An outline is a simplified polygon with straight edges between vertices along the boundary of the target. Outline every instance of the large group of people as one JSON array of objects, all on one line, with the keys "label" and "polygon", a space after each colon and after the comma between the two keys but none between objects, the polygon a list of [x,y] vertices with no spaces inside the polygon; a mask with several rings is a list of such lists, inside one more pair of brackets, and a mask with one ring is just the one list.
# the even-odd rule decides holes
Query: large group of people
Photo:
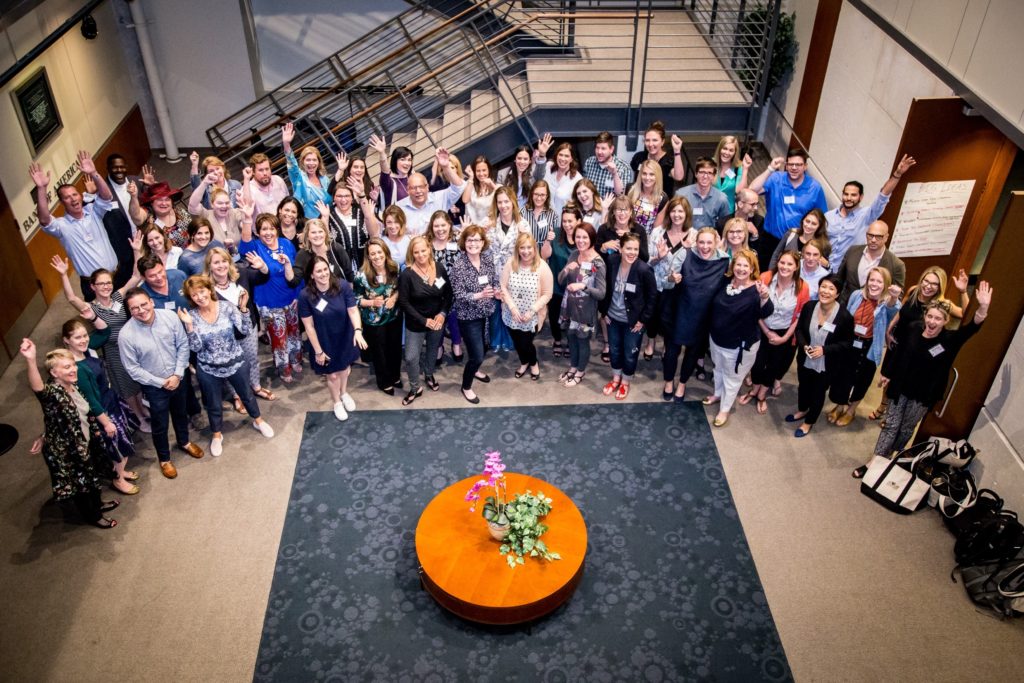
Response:
[{"label": "large group of people", "polygon": [[[346,421],[357,406],[348,379],[360,358],[371,369],[376,389],[408,405],[442,388],[434,372],[444,361],[447,336],[453,363],[463,364],[460,392],[470,405],[482,400],[475,390],[492,379],[482,368],[488,352],[515,352],[514,378],[542,379],[537,333],[550,328],[552,358],[564,365],[548,375],[569,389],[600,373],[603,396],[626,400],[642,362],[653,361],[661,337],[662,400],[683,403],[691,377],[714,380],[704,404],[717,406],[713,426],[724,427],[737,407],[753,404],[762,416],[795,360],[798,398],[785,421],[796,424],[795,438],[808,436],[830,399],[827,421],[840,428],[850,424],[880,368],[886,397],[869,417],[885,421],[875,452],[885,456],[902,447],[943,388],[944,371],[987,314],[992,292],[984,281],[976,286],[977,311],[970,323],[952,331],[969,303],[967,274],[953,275],[957,303],[944,298],[949,278],[941,268],[929,268],[906,293],[904,263],[886,247],[889,229],[879,218],[893,191],[916,161],[905,154],[872,203],[863,206],[864,187],[854,180],[843,186],[841,206],[829,211],[821,185],[807,174],[807,153],[795,148],[755,176],[736,136],[723,137],[712,156],[695,159],[688,185],[682,139],[655,121],[644,134],[644,147],[627,163],[617,156],[611,133],[597,135],[592,156],[578,160],[574,145],[545,134],[535,145],[517,148],[501,171],[482,155],[465,165],[442,147],[434,152],[432,178],[416,171],[411,151],[372,135],[368,144],[379,164],[339,152],[333,177],[316,145],[293,152],[294,127],[281,129],[289,182],[274,174],[268,156],[255,153],[237,182],[221,159],[192,154],[190,196],[155,178],[151,168],[129,177],[123,157],[112,154],[104,177],[86,151],[78,154],[88,193],[67,184],[55,189],[65,215],[51,216],[47,198],[49,176],[35,163],[30,168],[42,228],[60,240],[69,259],[53,256],[67,299],[81,315],[63,326],[64,347],[46,354],[47,381],[38,373],[34,343],[22,342],[31,387],[44,407],[43,451],[57,498],[72,499],[86,521],[107,529],[115,525],[98,493],[103,475],[126,496],[140,491],[128,464],[135,430],[149,432],[164,476],[175,478],[168,428],[180,450],[197,459],[205,450],[192,439],[206,412],[211,456],[224,453],[225,403],[268,439],[275,435],[259,404],[276,399],[270,383],[294,384],[308,368],[326,381],[335,418]],[[79,295],[69,277],[71,265],[81,278]],[[270,377],[260,372],[261,355],[269,356]],[[609,368],[593,370],[593,355]]]}]

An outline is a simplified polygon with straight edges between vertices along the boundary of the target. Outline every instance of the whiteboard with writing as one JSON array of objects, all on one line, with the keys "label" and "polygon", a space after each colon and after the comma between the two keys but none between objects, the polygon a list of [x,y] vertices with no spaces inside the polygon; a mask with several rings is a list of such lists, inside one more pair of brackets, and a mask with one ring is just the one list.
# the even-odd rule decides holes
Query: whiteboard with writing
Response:
[{"label": "whiteboard with writing", "polygon": [[900,258],[950,254],[965,213],[975,182],[972,178],[968,180],[908,184],[889,248]]}]

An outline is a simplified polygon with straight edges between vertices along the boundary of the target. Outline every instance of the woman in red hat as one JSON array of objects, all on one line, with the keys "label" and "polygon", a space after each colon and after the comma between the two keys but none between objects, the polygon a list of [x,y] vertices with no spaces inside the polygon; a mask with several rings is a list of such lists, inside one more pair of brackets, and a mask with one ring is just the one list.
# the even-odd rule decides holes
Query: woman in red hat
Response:
[{"label": "woman in red hat", "polygon": [[142,194],[138,201],[141,206],[132,201],[130,212],[135,223],[139,227],[151,222],[162,230],[174,246],[184,247],[189,243],[188,226],[192,218],[184,207],[176,207],[174,203],[182,197],[182,190],[174,190],[167,182],[163,181],[149,186]]}]

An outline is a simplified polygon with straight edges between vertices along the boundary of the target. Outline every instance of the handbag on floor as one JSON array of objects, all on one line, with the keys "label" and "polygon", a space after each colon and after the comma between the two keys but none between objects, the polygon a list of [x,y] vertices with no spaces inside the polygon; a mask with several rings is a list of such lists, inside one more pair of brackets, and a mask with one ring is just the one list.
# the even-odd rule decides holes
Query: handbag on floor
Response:
[{"label": "handbag on floor", "polygon": [[970,465],[978,452],[967,440],[963,439],[957,441],[941,437],[932,437],[931,441],[935,442],[937,446],[936,462],[954,469],[963,469]]},{"label": "handbag on floor", "polygon": [[928,498],[928,504],[937,508],[944,517],[951,518],[956,517],[974,505],[978,498],[978,491],[973,477],[967,469],[952,469],[947,472],[934,478],[931,482]]},{"label": "handbag on floor", "polygon": [[974,504],[954,517],[950,517],[943,515],[942,519],[946,527],[958,539],[976,525],[981,523],[988,518],[997,514],[1003,509],[1004,501],[1000,496],[990,489],[981,489],[976,495]]},{"label": "handbag on floor", "polygon": [[908,514],[916,511],[925,505],[930,488],[930,482],[916,475],[915,469],[921,461],[935,456],[938,445],[931,441],[926,441],[905,449],[891,459],[876,454],[869,463],[867,471],[862,478],[861,492],[893,512]]},{"label": "handbag on floor", "polygon": [[977,605],[993,611],[1002,618],[1024,616],[1024,552],[1006,561],[973,566],[955,567],[951,578],[955,584],[957,568],[969,599]]}]

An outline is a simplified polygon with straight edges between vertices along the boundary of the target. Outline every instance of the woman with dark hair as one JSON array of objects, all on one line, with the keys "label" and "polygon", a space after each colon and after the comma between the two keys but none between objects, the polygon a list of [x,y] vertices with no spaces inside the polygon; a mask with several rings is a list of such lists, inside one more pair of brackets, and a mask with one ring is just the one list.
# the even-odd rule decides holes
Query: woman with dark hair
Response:
[{"label": "woman with dark hair", "polygon": [[655,312],[647,325],[647,339],[643,354],[645,360],[653,360],[656,338],[660,335],[664,335],[665,321],[669,319],[674,298],[677,293],[676,285],[681,279],[681,268],[689,249],[694,245],[697,233],[692,227],[692,210],[688,200],[681,196],[671,198],[667,203],[664,210],[666,218],[662,227],[656,227],[651,231],[648,242],[649,263],[654,270],[656,283],[658,291],[655,303]]},{"label": "woman with dark hair", "polygon": [[392,205],[383,211],[383,217],[384,228],[380,238],[387,245],[390,253],[401,271],[406,267],[405,259],[412,236],[407,233],[406,216],[402,208],[396,205]]},{"label": "woman with dark hair", "polygon": [[[540,250],[541,257],[545,259],[552,273],[561,273],[567,264],[574,245],[573,237],[577,226],[582,223],[581,213],[571,202],[563,207],[560,217],[560,225],[555,238],[542,243]],[[548,303],[547,317],[550,322],[550,328],[553,340],[552,358],[569,357],[568,343],[563,340],[563,334],[559,319],[565,290],[562,282],[555,276],[553,283],[552,297]]]},{"label": "woman with dark hair", "polygon": [[521,145],[516,148],[512,165],[499,171],[496,177],[497,184],[506,186],[512,189],[517,198],[520,209],[524,209],[529,201],[529,192],[532,184],[533,172],[533,149],[526,145]]},{"label": "woman with dark hair", "polygon": [[773,314],[759,322],[761,330],[761,340],[751,373],[752,385],[748,393],[739,399],[740,405],[745,405],[756,398],[757,404],[756,409],[759,414],[766,414],[768,390],[777,396],[781,391],[780,381],[788,370],[796,353],[795,330],[801,310],[809,300],[808,286],[799,277],[799,253],[787,250],[777,261],[775,270],[764,273],[760,279],[768,290],[774,309]]},{"label": "woman with dark hair", "polygon": [[281,200],[277,208],[276,214],[279,224],[281,235],[290,242],[297,251],[300,247],[300,237],[305,225],[306,214],[300,201],[295,196],[288,196]]},{"label": "woman with dark hair", "polygon": [[453,293],[452,316],[457,318],[462,338],[465,342],[467,353],[466,365],[463,370],[461,390],[465,399],[472,404],[477,404],[480,400],[473,390],[474,379],[486,383],[490,382],[489,376],[479,372],[484,356],[484,332],[487,321],[494,313],[499,290],[499,278],[485,228],[477,225],[470,225],[463,229],[459,236],[459,251],[449,271]]},{"label": "woman with dark hair", "polygon": [[620,249],[607,258],[606,294],[600,305],[600,310],[607,320],[612,378],[604,387],[603,392],[606,396],[614,395],[617,400],[624,400],[628,395],[631,382],[636,369],[644,329],[653,316],[657,290],[654,274],[648,263],[640,258],[640,246],[644,240],[637,233],[627,232],[621,238]]},{"label": "woman with dark hair", "polygon": [[[687,253],[682,263],[680,272],[671,276],[676,283],[677,295],[672,297],[666,310],[665,327],[665,346],[662,363],[664,385],[662,397],[665,401],[673,400],[677,403],[682,403],[685,397],[686,383],[707,351],[708,329],[712,300],[722,286],[724,276],[730,265],[729,257],[715,249],[718,238],[717,229],[710,227],[698,230],[694,245]],[[686,349],[679,372],[678,385],[673,384],[681,350]]]},{"label": "woman with dark hair", "polygon": [[551,206],[557,215],[561,215],[562,209],[566,203],[572,201],[573,189],[582,176],[571,143],[563,142],[557,145],[554,152],[554,159],[548,164],[546,156],[553,143],[552,136],[546,132],[538,144],[537,150],[534,156],[534,180],[545,180],[549,185],[551,196]]},{"label": "woman with dark hair", "polygon": [[377,387],[386,394],[393,396],[396,388],[402,388],[401,374],[403,317],[398,302],[398,286],[399,267],[392,258],[387,244],[379,238],[371,238],[366,248],[366,256],[362,266],[356,274],[353,288],[360,314]]},{"label": "woman with dark hair", "polygon": [[802,438],[812,430],[823,408],[827,391],[835,383],[848,359],[854,334],[854,324],[852,315],[838,303],[837,298],[843,286],[842,280],[833,275],[827,275],[820,280],[816,300],[804,306],[799,316],[795,332],[797,349],[798,411],[786,416],[786,423],[802,422],[793,434],[797,438]]},{"label": "woman with dark hair", "polygon": [[514,373],[517,379],[525,375],[529,368],[532,381],[539,380],[540,372],[534,338],[543,325],[547,304],[551,297],[553,277],[549,267],[539,256],[536,245],[531,234],[521,232],[517,238],[511,259],[506,264],[501,274],[502,312],[503,321],[509,331],[520,362],[520,368]]},{"label": "woman with dark hair", "polygon": [[641,164],[645,161],[651,161],[657,164],[661,173],[664,192],[669,196],[673,195],[677,183],[682,183],[685,178],[685,167],[682,156],[682,140],[676,135],[672,136],[671,141],[673,150],[671,154],[665,149],[667,135],[664,125],[661,121],[655,121],[650,124],[644,134],[643,140],[644,148],[633,155],[630,164],[635,176],[639,176]]},{"label": "woman with dark hair", "polygon": [[305,217],[319,217],[316,205],[318,201],[326,204],[330,199],[328,194],[329,180],[320,152],[315,145],[307,145],[301,149],[297,159],[290,146],[295,136],[294,123],[288,122],[282,128],[282,144],[286,159],[288,175],[295,198],[300,201]]},{"label": "woman with dark hair", "polygon": [[493,178],[491,164],[485,156],[481,155],[474,158],[470,166],[471,172],[471,182],[466,183],[462,195],[462,200],[465,206],[465,219],[467,223],[481,225],[487,227],[492,226],[490,213],[497,185]]},{"label": "woman with dark hair", "polygon": [[90,406],[90,422],[98,422],[98,434],[104,451],[111,462],[114,472],[113,487],[122,493],[133,495],[139,492],[139,487],[132,483],[138,479],[138,475],[126,470],[127,458],[135,453],[132,435],[139,425],[139,419],[110,387],[103,361],[98,357],[93,349],[98,348],[109,338],[109,329],[101,319],[97,318],[93,322],[96,334],[90,335],[84,324],[78,319],[69,320],[62,327],[61,336],[65,347],[74,356],[78,369],[77,387]]},{"label": "woman with dark hair", "polygon": [[605,222],[608,207],[604,206],[594,183],[587,178],[582,178],[573,189],[573,200],[583,215],[583,222],[591,224],[596,229]]},{"label": "woman with dark hair", "polygon": [[351,366],[359,357],[359,350],[368,348],[362,333],[362,323],[354,292],[348,282],[335,276],[327,259],[317,255],[310,262],[305,275],[306,285],[299,297],[299,315],[306,332],[311,352],[313,370],[318,375],[326,375],[326,382],[331,395],[335,417],[340,421],[346,420],[349,413],[356,409],[355,402],[347,391],[347,384]]},{"label": "woman with dark hair", "polygon": [[[448,211],[438,210],[432,214],[427,227],[426,238],[430,241],[435,261],[441,263],[450,274],[459,253],[458,245],[454,232],[454,226]],[[461,347],[461,335],[454,306],[446,319],[446,328],[452,340],[452,359],[459,364],[464,358]],[[436,364],[439,369],[443,361],[444,349],[443,338],[438,348]]]},{"label": "woman with dark hair", "polygon": [[559,217],[552,208],[551,201],[550,188],[545,180],[537,180],[528,191],[528,198],[525,206],[521,212],[522,218],[527,221],[537,246],[542,246],[545,242],[555,240]]},{"label": "woman with dark hair", "polygon": [[213,239],[213,229],[208,219],[200,216],[195,218],[190,222],[188,231],[190,239],[188,246],[183,250],[178,260],[177,268],[183,272],[186,277],[193,275],[200,274],[204,271],[206,254],[213,248],[228,248],[221,242]]},{"label": "woman with dark hair", "polygon": [[347,186],[339,183],[332,191],[333,205],[329,208],[324,204],[318,204],[321,218],[326,221],[329,240],[343,249],[355,269],[361,267],[366,245],[371,237],[376,237],[380,235],[381,226],[374,213],[375,189],[364,195],[362,186],[355,178]]},{"label": "woman with dark hair", "polygon": [[399,276],[399,303],[405,316],[405,343],[404,362],[409,384],[409,390],[402,405],[409,405],[423,394],[419,383],[420,373],[424,375],[427,386],[433,391],[438,391],[440,387],[433,375],[437,347],[443,337],[443,327],[452,302],[452,287],[445,267],[434,260],[429,241],[421,234],[410,241],[406,259],[408,266]]},{"label": "woman with dark hair", "polygon": [[558,379],[566,386],[572,387],[581,383],[585,376],[590,354],[590,339],[597,322],[599,305],[606,293],[606,265],[596,250],[596,232],[591,224],[584,222],[576,226],[573,234],[574,250],[570,253],[567,264],[559,273],[558,280],[564,287],[564,295],[558,320],[568,341],[570,366]]},{"label": "woman with dark hair", "polygon": [[[256,286],[253,293],[269,338],[275,365],[282,381],[290,384],[293,380],[293,373],[302,373],[302,355],[296,299],[300,279],[296,277],[293,266],[296,253],[293,244],[282,237],[278,218],[269,214],[261,214],[252,219],[253,204],[243,198],[238,201],[245,217],[241,225],[241,240],[238,252],[244,256],[253,251],[268,268],[268,280]],[[253,230],[255,221],[258,239],[254,239]]]},{"label": "woman with dark hair", "polygon": [[354,276],[354,270],[347,251],[336,241],[330,240],[325,220],[319,218],[307,220],[301,240],[303,247],[296,252],[294,271],[299,274],[305,273],[313,259],[318,256],[326,260],[334,277],[345,279],[351,283]]},{"label": "woman with dark hair", "polygon": [[[172,242],[160,228],[152,224],[148,224],[136,231],[136,238],[140,243],[141,250],[139,256],[145,257],[154,256],[160,259],[166,269],[177,269],[179,261],[183,252],[183,247],[175,246]],[[188,242],[188,233],[186,229],[186,245]]]},{"label": "woman with dark hair", "polygon": [[802,218],[800,227],[788,230],[779,242],[769,264],[769,270],[774,270],[777,261],[781,254],[787,251],[801,252],[804,246],[812,240],[819,240],[826,250],[821,254],[827,264],[831,251],[827,234],[827,222],[823,212],[817,208],[812,208]]},{"label": "woman with dark hair", "polygon": [[88,422],[89,405],[76,386],[78,369],[72,354],[63,348],[49,352],[45,358],[49,377],[45,385],[36,363],[36,346],[27,338],[22,341],[19,351],[26,361],[29,386],[42,406],[45,429],[42,450],[43,458],[49,470],[54,497],[59,501],[71,499],[84,520],[97,527],[107,529],[117,526],[116,520],[104,517],[103,513],[116,508],[119,503],[115,500],[105,503],[101,500],[97,461],[102,455],[99,451],[99,439],[94,437],[95,423]]},{"label": "woman with dark hair", "polygon": [[[334,197],[337,187],[349,187],[353,192],[355,196],[376,197],[374,191],[376,187],[370,178],[365,160],[360,157],[349,157],[343,149],[335,157],[337,165],[335,174],[332,178],[328,189],[329,195]],[[324,217],[322,211],[320,217]]]},{"label": "woman with dark hair", "polygon": [[379,185],[380,189],[379,197],[382,211],[408,196],[408,179],[413,167],[413,153],[408,147],[400,146],[393,147],[389,164],[387,154],[387,144],[383,137],[372,134],[367,145],[377,153],[380,167]]},{"label": "woman with dark hair", "polygon": [[[629,197],[625,195],[617,195],[610,203],[608,209],[609,217],[607,223],[601,225],[597,233],[598,250],[607,267],[610,266],[609,259],[611,255],[619,253],[622,238],[628,234],[635,234],[639,239],[640,259],[646,263],[649,259],[646,235],[634,219],[632,203]],[[610,362],[608,324],[607,318],[602,314],[600,318],[600,323],[605,344],[601,354],[601,360],[606,363]]]},{"label": "woman with dark hair", "polygon": [[219,299],[211,279],[204,275],[193,275],[184,282],[183,292],[192,305],[188,311],[178,308],[178,316],[185,328],[191,351],[196,354],[197,375],[211,430],[210,455],[219,456],[223,451],[223,423],[222,392],[225,381],[231,386],[253,420],[252,427],[268,438],[274,437],[274,431],[261,417],[259,406],[251,390],[249,372],[244,351],[238,339],[251,333],[251,320],[247,309],[248,297],[246,293],[241,294],[238,305],[232,305]]}]

